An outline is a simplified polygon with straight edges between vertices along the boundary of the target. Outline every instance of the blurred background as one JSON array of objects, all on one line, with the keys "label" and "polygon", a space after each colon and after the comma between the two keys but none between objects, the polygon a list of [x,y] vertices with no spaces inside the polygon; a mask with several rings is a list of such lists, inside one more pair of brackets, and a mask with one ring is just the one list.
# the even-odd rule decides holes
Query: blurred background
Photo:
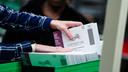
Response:
[{"label": "blurred background", "polygon": [[[99,32],[102,40],[103,36],[104,22],[105,18],[105,14],[106,10],[107,0],[66,0],[68,1],[68,5],[72,8],[78,12],[90,22],[97,22],[99,31]],[[127,72],[128,70],[127,71],[128,61],[128,18],[127,20],[127,24],[125,33],[123,51],[122,59],[121,72]],[[27,4],[29,0],[0,0],[0,4],[3,4],[13,9],[18,11],[19,9],[20,11],[20,8]],[[2,40],[2,38],[6,32],[6,30],[2,28],[0,28],[0,43]]]}]

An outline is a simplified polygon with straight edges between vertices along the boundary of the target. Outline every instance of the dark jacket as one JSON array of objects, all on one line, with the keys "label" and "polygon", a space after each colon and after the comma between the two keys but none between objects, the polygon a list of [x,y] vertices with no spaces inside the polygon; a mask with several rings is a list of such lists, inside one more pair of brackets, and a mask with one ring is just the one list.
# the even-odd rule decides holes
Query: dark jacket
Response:
[{"label": "dark jacket", "polygon": [[[33,14],[31,14],[24,12],[20,12],[20,13],[8,8],[9,7],[3,6],[5,5],[0,5],[0,27],[2,27],[10,31],[16,31],[29,32],[41,30],[45,30],[50,29],[49,26],[50,23],[52,19],[48,18],[44,16],[37,16]],[[15,59],[20,57],[20,52],[30,52],[32,51],[31,42],[29,41],[23,41],[23,42],[7,43],[0,43],[0,62],[11,60],[15,60]]]}]

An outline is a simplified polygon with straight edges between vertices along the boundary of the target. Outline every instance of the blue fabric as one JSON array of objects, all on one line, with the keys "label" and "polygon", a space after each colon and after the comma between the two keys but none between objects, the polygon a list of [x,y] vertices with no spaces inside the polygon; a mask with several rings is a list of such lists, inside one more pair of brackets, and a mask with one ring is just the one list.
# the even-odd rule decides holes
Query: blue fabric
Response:
[{"label": "blue fabric", "polygon": [[[39,16],[32,14],[24,12],[22,12],[20,13],[11,9],[10,9],[7,7],[3,5],[0,5],[0,27],[1,27],[12,30],[19,30],[26,31],[41,30],[46,30],[50,28],[49,25],[52,19],[50,18],[48,18],[44,16]],[[5,44],[1,43],[0,46],[0,62],[3,61],[10,60],[14,60],[20,57],[21,56],[20,53],[23,52],[31,52],[32,50],[31,46],[31,42],[27,41],[24,41],[24,42],[12,44]]]},{"label": "blue fabric", "polygon": [[1,43],[0,46],[0,62],[6,61],[10,61],[18,59],[21,55],[21,52],[31,52],[32,50],[31,46],[31,42],[28,41],[24,41],[24,42],[13,44],[5,44]]},{"label": "blue fabric", "polygon": [[7,29],[16,30],[30,31],[35,30],[40,30],[38,29],[42,30],[46,30],[49,29],[49,25],[52,19],[45,16],[38,16],[31,13],[32,14],[24,12],[20,12],[20,13],[11,9],[8,8],[8,7],[1,5],[0,6],[0,26],[1,26]]}]

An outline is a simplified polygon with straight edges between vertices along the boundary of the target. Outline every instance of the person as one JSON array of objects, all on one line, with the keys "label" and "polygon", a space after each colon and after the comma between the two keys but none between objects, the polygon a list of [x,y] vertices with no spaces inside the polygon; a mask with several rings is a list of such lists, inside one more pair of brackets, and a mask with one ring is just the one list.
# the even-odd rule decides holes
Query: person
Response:
[{"label": "person", "polygon": [[[66,21],[52,20],[52,19],[45,16],[38,16],[31,13],[30,15],[30,13],[22,12],[17,12],[3,5],[0,5],[0,27],[2,27],[9,30],[19,31],[30,32],[41,30],[50,30],[51,28],[53,29],[57,29],[66,33],[66,35],[70,38],[68,39],[72,39],[73,38],[72,34],[68,29],[69,27],[73,27],[82,25],[82,23],[80,22]],[[0,62],[11,60],[14,60],[20,57],[22,55],[19,53],[24,52],[30,52],[34,51],[39,52],[65,52],[70,51],[72,50],[68,48],[56,47],[49,46],[38,44],[32,44],[32,42],[28,41],[22,41],[24,42],[16,43],[9,43],[3,44],[5,43],[0,43]]]},{"label": "person", "polygon": [[104,24],[105,18],[106,8],[107,4],[107,0],[72,0],[73,2],[72,1],[73,5],[72,3],[73,8],[74,8],[79,11],[84,15],[84,13],[86,17],[90,19],[88,20],[91,20],[93,22],[97,22],[99,33],[99,34],[103,35]]},{"label": "person", "polygon": [[[79,13],[72,8],[68,6],[68,2],[67,1],[69,0],[30,0],[27,4],[22,7],[20,11],[22,12],[27,11],[25,12],[33,13],[37,15],[47,16],[53,19],[60,20],[78,21],[83,22],[81,23],[85,24],[89,23],[89,21]],[[17,42],[27,40],[31,40],[36,42],[37,43],[47,45],[55,46],[53,32],[56,31],[52,29],[48,31],[39,31],[31,32],[15,31],[10,31],[8,30],[5,35],[3,39],[3,42],[5,43],[12,42],[10,43],[14,42]]]}]

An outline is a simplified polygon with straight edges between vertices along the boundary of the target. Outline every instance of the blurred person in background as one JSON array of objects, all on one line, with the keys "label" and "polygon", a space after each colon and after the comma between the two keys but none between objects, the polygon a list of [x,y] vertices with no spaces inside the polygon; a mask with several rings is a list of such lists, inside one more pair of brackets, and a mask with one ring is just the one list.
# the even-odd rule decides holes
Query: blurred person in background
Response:
[{"label": "blurred person in background", "polygon": [[[68,29],[68,28],[73,27],[79,26],[83,24],[80,22],[66,21],[52,20],[51,18],[44,16],[38,16],[31,13],[22,12],[18,12],[11,9],[5,6],[0,4],[0,27],[4,28],[10,31],[19,31],[28,32],[39,31],[44,30],[42,31],[53,29],[57,29],[66,33],[66,35],[70,38],[68,39],[72,39],[73,38],[72,34]],[[14,60],[20,57],[21,56],[20,53],[23,52],[33,52],[31,51],[38,52],[64,52],[71,51],[71,49],[69,48],[55,47],[38,44],[34,44],[30,41],[24,40],[23,42],[7,43],[0,43],[0,62],[12,60]]]},{"label": "blurred person in background", "polygon": [[[47,16],[53,19],[60,20],[78,21],[82,22],[84,24],[89,23],[89,21],[79,13],[72,8],[68,6],[68,4],[69,0],[30,0],[26,5],[22,7],[20,11],[22,12],[27,11],[25,12],[33,13],[37,15]],[[14,42],[28,40],[32,40],[33,42],[33,40],[37,43],[48,45],[50,45],[54,46],[55,44],[54,45],[53,31],[56,31],[52,29],[48,31],[39,31],[31,32],[27,33],[29,32],[15,31],[7,31],[7,32],[3,40],[4,44],[6,42]]]},{"label": "blurred person in background", "polygon": [[101,35],[103,34],[104,26],[105,15],[107,3],[107,0],[72,0],[72,2],[71,6],[82,14],[86,17],[90,19],[94,22],[97,22],[98,26],[99,32]]}]

